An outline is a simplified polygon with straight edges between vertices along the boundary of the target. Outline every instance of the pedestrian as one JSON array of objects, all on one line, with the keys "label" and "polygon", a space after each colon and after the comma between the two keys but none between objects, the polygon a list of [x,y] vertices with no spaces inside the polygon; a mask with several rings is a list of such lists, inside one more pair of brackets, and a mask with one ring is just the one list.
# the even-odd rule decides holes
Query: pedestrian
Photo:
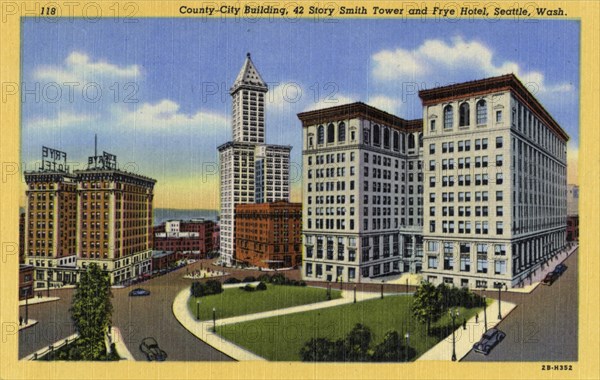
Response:
[{"label": "pedestrian", "polygon": [[466,330],[466,318],[463,317],[463,330]]},{"label": "pedestrian", "polygon": [[23,318],[21,315],[19,318],[19,325],[21,326],[23,322]]},{"label": "pedestrian", "polygon": [[475,318],[475,322],[478,323],[478,314],[476,314]]}]

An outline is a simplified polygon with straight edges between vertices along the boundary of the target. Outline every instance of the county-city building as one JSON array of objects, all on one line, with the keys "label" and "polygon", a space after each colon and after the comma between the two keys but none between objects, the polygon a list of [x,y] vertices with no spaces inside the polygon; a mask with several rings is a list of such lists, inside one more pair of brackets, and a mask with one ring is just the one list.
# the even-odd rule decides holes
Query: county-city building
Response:
[{"label": "county-city building", "polygon": [[421,270],[423,209],[422,152],[422,120],[405,120],[362,103],[355,103],[298,114],[303,130],[303,278],[310,280],[357,282],[368,278],[402,272],[417,272]]},{"label": "county-city building", "polygon": [[423,119],[408,121],[361,103],[333,107],[298,114],[303,130],[303,278],[307,280],[339,280],[355,282],[403,272],[422,273],[423,279],[435,284],[444,283],[456,286],[488,288],[521,286],[566,245],[567,206],[566,159],[567,134],[522,83],[513,74],[419,91],[423,106]]},{"label": "county-city building", "polygon": [[520,286],[549,259],[565,246],[567,209],[566,156],[567,134],[530,92],[513,74],[452,85],[419,92],[423,107],[424,212],[424,243],[423,276],[428,282],[474,287]]}]

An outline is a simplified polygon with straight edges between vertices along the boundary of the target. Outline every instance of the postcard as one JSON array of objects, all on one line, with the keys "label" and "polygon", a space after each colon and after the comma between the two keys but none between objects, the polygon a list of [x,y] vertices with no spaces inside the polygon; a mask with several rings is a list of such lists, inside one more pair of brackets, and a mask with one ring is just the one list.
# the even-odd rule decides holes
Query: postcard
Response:
[{"label": "postcard", "polygon": [[584,1],[497,2],[369,1],[306,2],[8,1],[2,3],[1,272],[2,378],[211,378],[228,379],[565,378],[590,379],[599,377],[597,244],[598,132],[598,4]]}]

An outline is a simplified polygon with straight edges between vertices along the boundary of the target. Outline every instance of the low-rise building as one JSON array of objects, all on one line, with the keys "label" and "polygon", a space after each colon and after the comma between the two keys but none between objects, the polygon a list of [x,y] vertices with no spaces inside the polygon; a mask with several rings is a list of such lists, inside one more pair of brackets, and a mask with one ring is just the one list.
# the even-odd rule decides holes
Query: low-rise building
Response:
[{"label": "low-rise building", "polygon": [[301,264],[301,227],[302,205],[298,203],[290,203],[286,201],[277,201],[272,203],[250,204],[238,204],[235,208],[235,223],[236,227],[235,240],[236,247],[235,260],[252,266],[267,268],[282,268],[293,267]]},{"label": "low-rise building", "polygon": [[184,253],[198,256],[198,258],[203,257],[214,250],[213,240],[213,236],[215,225],[215,221],[200,219],[195,219],[191,220],[170,220],[153,228],[153,249],[156,251],[166,251]]}]

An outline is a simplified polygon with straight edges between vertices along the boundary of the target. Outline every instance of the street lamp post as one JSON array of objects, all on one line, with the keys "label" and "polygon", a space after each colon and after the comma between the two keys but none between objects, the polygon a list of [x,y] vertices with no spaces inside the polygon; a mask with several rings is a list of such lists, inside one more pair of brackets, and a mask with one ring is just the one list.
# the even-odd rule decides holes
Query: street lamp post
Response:
[{"label": "street lamp post", "polygon": [[28,321],[28,303],[29,293],[29,289],[27,289],[26,297],[25,320],[25,325],[27,325]]},{"label": "street lamp post", "polygon": [[498,292],[499,297],[498,306],[498,320],[500,320],[502,319],[501,308],[501,291],[503,287],[506,289],[508,289],[507,288],[506,284],[499,284],[498,287]]},{"label": "street lamp post", "polygon": [[217,333],[216,332],[216,308],[213,307],[212,312],[213,310],[213,332]]},{"label": "street lamp post", "polygon": [[331,284],[329,280],[327,283],[327,299],[330,300],[331,300]]},{"label": "street lamp post", "polygon": [[406,282],[406,292],[408,295],[409,291],[409,281],[407,277]]},{"label": "street lamp post", "polygon": [[49,294],[50,286],[50,278],[52,274],[53,273],[49,270],[47,273],[47,297],[50,297],[50,292]]},{"label": "street lamp post", "polygon": [[405,335],[406,343],[406,349],[405,347],[406,355],[406,360],[408,363],[409,357],[408,349],[409,347],[409,339],[410,335],[408,331],[407,331]]},{"label": "street lamp post", "polygon": [[356,288],[357,288],[355,283],[354,288],[354,303],[356,303]]},{"label": "street lamp post", "polygon": [[456,356],[455,345],[456,341],[455,336],[455,320],[459,315],[458,309],[453,310],[451,308],[449,311],[450,316],[452,320],[452,340],[453,348],[451,360],[456,362]]},{"label": "street lamp post", "polygon": [[343,289],[343,278],[340,274],[340,291],[344,290]]},{"label": "street lamp post", "polygon": [[200,320],[200,300],[197,300],[197,320]]},{"label": "street lamp post", "polygon": [[485,294],[483,297],[484,303],[484,326],[486,332],[487,330],[487,312],[486,314],[487,306],[487,302]]}]

